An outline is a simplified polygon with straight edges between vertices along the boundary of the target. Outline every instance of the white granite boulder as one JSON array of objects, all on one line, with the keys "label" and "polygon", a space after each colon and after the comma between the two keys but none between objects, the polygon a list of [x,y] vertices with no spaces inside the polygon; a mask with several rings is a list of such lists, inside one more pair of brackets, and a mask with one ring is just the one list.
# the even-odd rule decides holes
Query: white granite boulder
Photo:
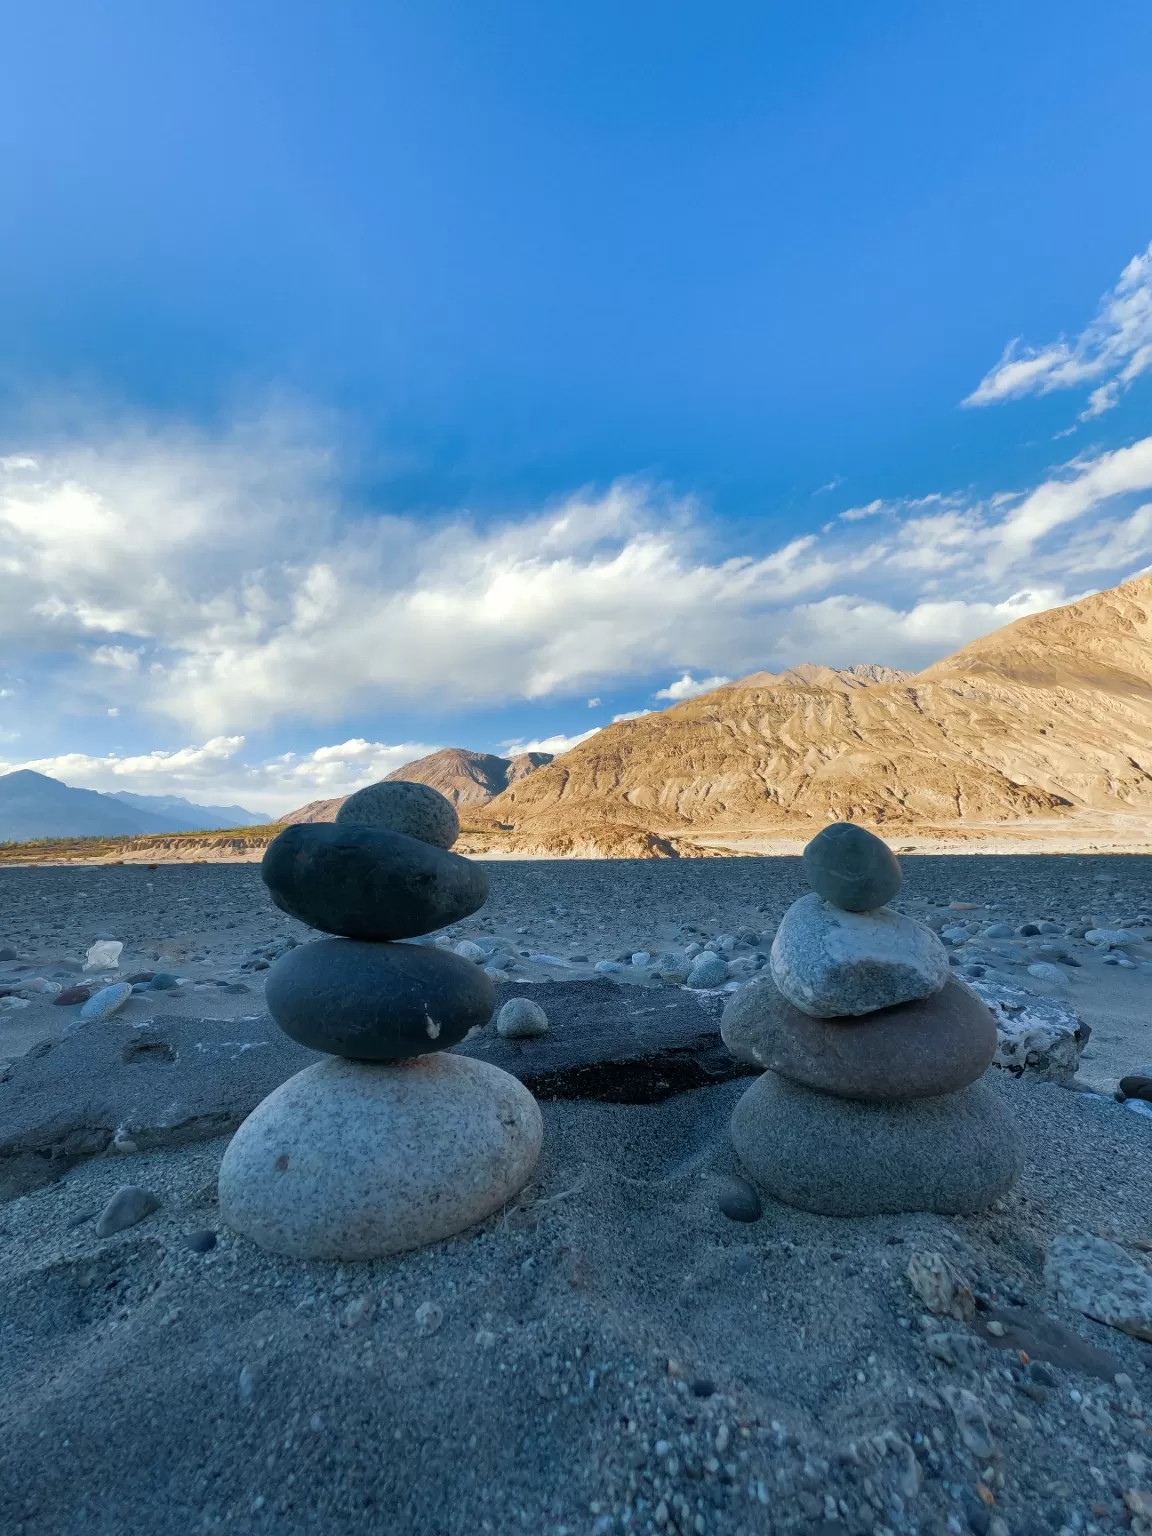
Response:
[{"label": "white granite boulder", "polygon": [[441,1240],[482,1221],[512,1198],[531,1176],[542,1144],[542,1121],[536,1101],[518,1080],[486,1062],[439,1052],[396,1063],[355,1062],[334,1056],[303,1070],[276,1089],[243,1121],[224,1154],[219,1177],[220,1215],[229,1226],[271,1252],[303,1259],[369,1260]]},{"label": "white granite boulder", "polygon": [[887,908],[855,913],[832,906],[814,893],[795,902],[784,915],[771,948],[771,970],[778,989],[796,1008],[816,1018],[859,1016],[931,995],[941,990],[950,974],[947,950],[930,929]]},{"label": "white granite boulder", "polygon": [[967,983],[992,1012],[997,1027],[997,1046],[993,1064],[1017,1076],[1024,1074],[1066,1086],[1071,1084],[1079,1068],[1081,1051],[1091,1031],[1071,1007],[1062,1001],[1006,985],[973,980]]}]

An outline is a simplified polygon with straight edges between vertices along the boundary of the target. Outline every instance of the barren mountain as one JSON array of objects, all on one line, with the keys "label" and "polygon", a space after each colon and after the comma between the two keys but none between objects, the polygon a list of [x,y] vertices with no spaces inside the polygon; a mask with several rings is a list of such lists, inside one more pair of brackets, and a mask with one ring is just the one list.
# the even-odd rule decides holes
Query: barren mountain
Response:
[{"label": "barren mountain", "polygon": [[[405,765],[386,776],[387,780],[425,783],[436,789],[458,807],[472,809],[486,804],[509,786],[520,782],[535,771],[553,760],[551,754],[539,752],[524,753],[508,758],[457,748],[447,748]],[[334,821],[344,797],[311,802],[280,819],[285,823]]]},{"label": "barren mountain", "polygon": [[476,818],[517,851],[601,851],[692,852],[693,833],[751,835],[793,828],[804,837],[831,819],[854,819],[891,830],[1005,824],[1106,812],[1152,812],[1152,577],[1144,576],[1070,606],[1022,619],[912,676],[880,668],[799,668],[781,675],[759,673],[663,711],[607,728],[494,799]]}]

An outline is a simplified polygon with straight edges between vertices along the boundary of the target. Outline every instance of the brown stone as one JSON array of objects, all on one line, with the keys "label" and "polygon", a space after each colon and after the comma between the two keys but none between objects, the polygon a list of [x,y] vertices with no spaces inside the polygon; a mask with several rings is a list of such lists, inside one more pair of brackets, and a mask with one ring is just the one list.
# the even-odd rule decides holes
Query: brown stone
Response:
[{"label": "brown stone", "polygon": [[75,985],[62,990],[53,1000],[56,1005],[67,1006],[82,1003],[88,1000],[91,992],[90,988],[84,985]]},{"label": "brown stone", "polygon": [[736,994],[724,1011],[721,1028],[726,1045],[737,1059],[765,1067],[796,1083],[841,1097],[862,1100],[930,1097],[957,1091],[978,1079],[992,1062],[997,1042],[996,1024],[990,1010],[966,985],[951,977],[935,995],[850,1019],[818,1019],[797,1010],[779,991],[770,977],[761,978]]}]

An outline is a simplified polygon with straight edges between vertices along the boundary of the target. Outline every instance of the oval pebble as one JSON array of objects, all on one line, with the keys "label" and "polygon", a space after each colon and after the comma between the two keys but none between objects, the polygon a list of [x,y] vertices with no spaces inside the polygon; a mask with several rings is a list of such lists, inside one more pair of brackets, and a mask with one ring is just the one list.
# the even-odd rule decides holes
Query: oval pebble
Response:
[{"label": "oval pebble", "polygon": [[92,994],[81,1008],[80,1017],[85,1020],[100,1021],[110,1017],[119,1010],[133,993],[133,987],[124,981],[103,988]]},{"label": "oval pebble", "polygon": [[338,810],[335,820],[336,825],[360,824],[402,834],[444,849],[450,849],[459,834],[459,821],[456,809],[448,799],[430,786],[421,783],[399,780],[386,780],[368,786],[349,796]]},{"label": "oval pebble", "polygon": [[803,850],[804,873],[813,890],[825,900],[844,910],[861,911],[882,907],[897,895],[902,886],[902,873],[898,860],[884,841],[854,823],[841,822],[827,826]]}]

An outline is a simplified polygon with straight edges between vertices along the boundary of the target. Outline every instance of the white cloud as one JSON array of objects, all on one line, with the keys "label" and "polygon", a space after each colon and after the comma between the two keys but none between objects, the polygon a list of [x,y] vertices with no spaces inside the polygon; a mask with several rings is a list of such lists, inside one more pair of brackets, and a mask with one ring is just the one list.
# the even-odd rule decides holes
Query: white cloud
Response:
[{"label": "white cloud", "polygon": [[656,712],[651,710],[641,709],[639,710],[629,711],[617,714],[612,717],[612,724],[643,718]]},{"label": "white cloud", "polygon": [[[682,674],[657,696],[675,701],[752,671],[812,660],[840,666],[865,658],[916,668],[1003,622],[1024,591],[1052,602],[1125,576],[1152,560],[1147,494],[1152,488],[1152,438],[1063,465],[1039,485],[982,499],[949,492],[883,505],[884,519],[842,517],[826,530],[750,555],[730,556],[697,505],[625,480],[600,493],[582,492],[525,517],[480,524],[460,514],[435,521],[341,513],[334,456],[267,424],[217,439],[139,434],[96,448],[60,446],[9,456],[0,474],[0,640],[20,661],[24,698],[75,708],[159,713],[200,739],[230,738],[280,720],[338,720],[349,712],[434,704],[440,712],[525,700],[594,696],[615,680]],[[402,749],[346,743],[334,751],[345,765]],[[534,750],[564,750],[581,737],[564,737]]]},{"label": "white cloud", "polygon": [[545,752],[557,757],[598,733],[603,727],[594,727],[585,731],[569,735],[557,734],[544,738],[525,741],[518,739],[501,742],[501,748],[504,754],[509,757],[533,752]]},{"label": "white cloud", "polygon": [[656,691],[653,697],[677,702],[696,697],[727,684],[731,679],[726,676],[716,676],[695,680],[686,670],[680,678],[664,688]]},{"label": "white cloud", "polygon": [[288,753],[256,763],[241,760],[244,736],[214,738],[200,746],[128,756],[72,753],[21,761],[0,762],[0,774],[28,768],[73,786],[107,792],[123,789],[146,794],[180,794],[197,804],[239,803],[250,809],[278,815],[309,801],[342,796],[438,749],[423,743],[386,744],[355,739],[302,754]]},{"label": "white cloud", "polygon": [[1017,339],[1009,344],[1000,361],[962,403],[968,406],[978,406],[1097,383],[1079,420],[1091,420],[1114,406],[1135,379],[1152,369],[1152,244],[1126,266],[1116,286],[1102,298],[1096,318],[1074,341],[1061,340],[1041,348],[1026,347]]}]

